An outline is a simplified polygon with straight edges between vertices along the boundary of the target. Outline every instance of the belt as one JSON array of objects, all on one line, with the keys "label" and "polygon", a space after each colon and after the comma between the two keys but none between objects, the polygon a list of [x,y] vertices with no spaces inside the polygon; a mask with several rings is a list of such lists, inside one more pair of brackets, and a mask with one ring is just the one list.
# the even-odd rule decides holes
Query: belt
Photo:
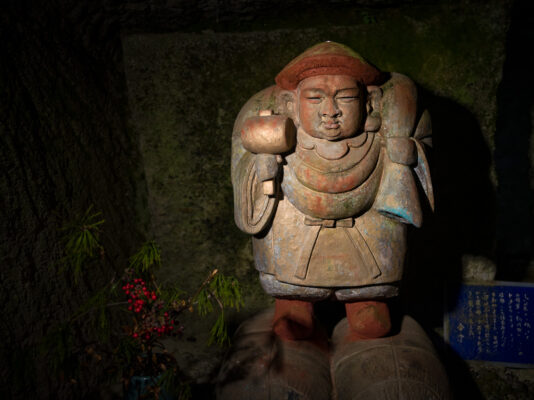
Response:
[{"label": "belt", "polygon": [[354,217],[336,220],[330,219],[318,219],[305,217],[304,224],[310,227],[307,233],[299,255],[296,270],[294,276],[299,279],[304,280],[306,278],[312,254],[320,232],[324,228],[341,228],[345,233],[352,244],[354,249],[354,257],[360,259],[356,262],[362,263],[368,274],[375,278],[381,275],[380,269],[375,259],[364,238],[358,229],[355,224]]}]

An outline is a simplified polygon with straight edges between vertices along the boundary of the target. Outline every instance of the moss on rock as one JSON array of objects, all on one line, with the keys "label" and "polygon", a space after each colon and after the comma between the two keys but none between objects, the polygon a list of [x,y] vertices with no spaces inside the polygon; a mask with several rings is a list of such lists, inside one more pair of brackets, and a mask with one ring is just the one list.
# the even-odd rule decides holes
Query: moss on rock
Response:
[{"label": "moss on rock", "polygon": [[[452,109],[471,115],[479,129],[468,133],[474,136],[481,134],[483,139],[468,141],[471,152],[471,142],[483,148],[479,151],[484,161],[477,173],[487,180],[492,172],[486,157],[493,145],[496,107],[495,96],[501,73],[507,24],[508,3],[493,1],[474,5],[441,3],[437,5],[372,9],[351,8],[339,21],[332,19],[311,26],[309,15],[295,22],[292,15],[279,16],[274,30],[261,28],[273,25],[271,20],[256,19],[236,32],[205,31],[196,33],[136,34],[124,36],[123,43],[133,127],[140,137],[147,181],[152,235],[162,247],[164,263],[162,274],[167,279],[183,283],[184,288],[193,287],[214,267],[237,276],[245,288],[245,311],[239,318],[243,318],[273,301],[261,290],[254,268],[249,237],[238,230],[233,221],[233,201],[230,173],[231,134],[233,123],[241,107],[253,94],[274,83],[274,77],[291,60],[307,48],[326,39],[346,44],[383,70],[403,73],[411,77],[431,96],[448,99]],[[442,138],[445,145],[440,163],[449,164],[448,146],[454,146],[454,137]],[[445,192],[453,193],[455,182],[443,178]],[[463,134],[470,127],[458,127],[458,133]],[[457,210],[453,208],[448,211],[453,215]]]}]

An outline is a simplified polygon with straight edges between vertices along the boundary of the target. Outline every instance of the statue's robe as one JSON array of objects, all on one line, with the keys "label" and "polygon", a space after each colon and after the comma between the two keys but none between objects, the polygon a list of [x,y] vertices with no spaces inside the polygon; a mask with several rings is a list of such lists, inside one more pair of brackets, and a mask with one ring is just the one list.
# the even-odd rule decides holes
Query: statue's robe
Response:
[{"label": "statue's robe", "polygon": [[256,175],[255,155],[243,148],[240,134],[243,123],[247,118],[258,115],[259,110],[269,108],[280,114],[286,113],[282,90],[275,86],[266,89],[252,97],[242,109],[235,123],[232,144],[232,180],[234,188],[235,220],[240,229],[253,235],[254,264],[260,273],[260,280],[266,292],[276,297],[316,300],[334,296],[340,300],[374,299],[395,296],[398,292],[398,284],[402,277],[406,248],[406,231],[409,224],[420,226],[422,222],[422,212],[416,180],[418,180],[432,208],[433,204],[432,186],[423,144],[430,141],[431,127],[428,112],[417,114],[416,88],[410,79],[399,74],[393,74],[381,88],[383,94],[373,113],[380,114],[381,124],[377,132],[360,132],[355,137],[333,142],[314,138],[299,129],[295,148],[284,156],[285,161],[277,183],[279,189],[274,196],[264,195]]}]

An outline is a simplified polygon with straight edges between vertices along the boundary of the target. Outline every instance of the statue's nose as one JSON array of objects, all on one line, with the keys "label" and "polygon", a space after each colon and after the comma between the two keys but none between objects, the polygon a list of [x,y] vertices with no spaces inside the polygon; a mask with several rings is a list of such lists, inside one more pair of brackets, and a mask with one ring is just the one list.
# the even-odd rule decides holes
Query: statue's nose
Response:
[{"label": "statue's nose", "polygon": [[327,100],[323,102],[323,106],[321,110],[321,115],[327,117],[335,117],[340,115],[340,112],[334,99],[325,99]]}]

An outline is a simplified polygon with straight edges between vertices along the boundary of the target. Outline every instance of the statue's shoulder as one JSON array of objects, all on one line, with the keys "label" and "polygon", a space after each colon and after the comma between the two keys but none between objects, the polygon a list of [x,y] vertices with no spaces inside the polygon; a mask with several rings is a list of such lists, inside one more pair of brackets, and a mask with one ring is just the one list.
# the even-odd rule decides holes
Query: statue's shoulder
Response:
[{"label": "statue's shoulder", "polygon": [[272,85],[260,91],[249,98],[241,109],[235,121],[233,132],[239,134],[244,121],[249,118],[258,115],[260,110],[272,110],[274,114],[286,115],[287,113],[286,107],[288,92],[275,85]]}]

